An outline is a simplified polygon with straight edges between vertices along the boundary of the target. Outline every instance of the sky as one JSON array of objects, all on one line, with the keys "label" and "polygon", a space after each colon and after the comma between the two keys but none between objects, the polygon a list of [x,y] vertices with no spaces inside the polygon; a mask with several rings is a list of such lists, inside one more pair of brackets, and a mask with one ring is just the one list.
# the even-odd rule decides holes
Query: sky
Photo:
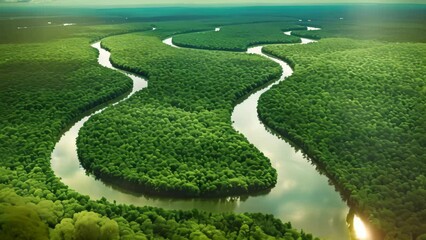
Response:
[{"label": "sky", "polygon": [[421,3],[425,4],[426,0],[0,0],[0,3],[12,5],[57,5],[106,5],[269,5],[274,4],[272,5],[301,4],[318,4],[361,3],[417,3],[417,4]]}]

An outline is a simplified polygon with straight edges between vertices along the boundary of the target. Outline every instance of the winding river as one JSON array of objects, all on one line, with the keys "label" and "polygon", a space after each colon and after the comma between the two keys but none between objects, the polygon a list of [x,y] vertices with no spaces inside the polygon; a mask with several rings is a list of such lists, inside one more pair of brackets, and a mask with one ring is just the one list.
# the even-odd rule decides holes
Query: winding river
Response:
[{"label": "winding river", "polygon": [[[88,195],[93,199],[104,197],[110,201],[115,201],[119,203],[143,206],[147,205],[169,209],[177,209],[186,210],[195,208],[212,212],[260,212],[270,214],[285,221],[291,221],[295,228],[302,229],[319,237],[332,240],[339,240],[350,239],[346,219],[349,209],[334,188],[329,182],[326,176],[319,174],[309,160],[305,158],[301,152],[293,148],[289,143],[269,132],[258,118],[257,113],[257,104],[259,97],[273,86],[292,74],[292,70],[289,65],[278,59],[262,54],[262,46],[248,48],[247,53],[260,55],[278,63],[283,69],[283,73],[279,80],[254,93],[235,107],[232,115],[233,127],[239,132],[245,135],[247,139],[268,157],[278,174],[278,180],[276,186],[270,192],[254,196],[248,196],[201,199],[203,198],[183,199],[147,196],[139,193],[131,192],[103,182],[91,175],[87,175],[85,171],[80,165],[77,154],[76,140],[80,129],[89,118],[103,110],[99,110],[83,118],[77,122],[64,134],[56,145],[52,153],[51,166],[56,175],[61,178],[62,182],[81,194]],[[125,98],[109,105],[114,105],[129,98],[132,94],[148,86],[145,79],[127,72],[114,68],[109,60],[110,56],[109,52],[101,48],[100,42],[91,45],[99,51],[98,61],[100,65],[123,73],[133,80],[133,88],[130,94]],[[166,44],[179,48],[172,43],[172,37],[162,41]],[[301,38],[302,43],[310,43],[315,41]],[[290,35],[291,31],[283,33]]]}]

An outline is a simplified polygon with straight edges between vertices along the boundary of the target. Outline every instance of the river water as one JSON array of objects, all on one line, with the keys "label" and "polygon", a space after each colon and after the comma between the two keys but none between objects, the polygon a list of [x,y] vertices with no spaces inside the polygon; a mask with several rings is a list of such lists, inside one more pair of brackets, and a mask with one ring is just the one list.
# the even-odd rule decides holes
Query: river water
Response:
[{"label": "river water", "polygon": [[[283,74],[280,79],[268,86],[254,93],[235,107],[232,115],[233,127],[239,132],[245,135],[247,139],[269,158],[278,175],[278,180],[276,185],[270,192],[254,196],[246,196],[222,198],[202,198],[180,199],[165,197],[154,197],[128,191],[112,185],[105,183],[91,175],[87,175],[85,171],[80,165],[77,154],[76,141],[80,129],[89,118],[103,109],[85,117],[76,123],[63,135],[52,153],[51,166],[56,175],[61,178],[62,182],[81,194],[88,195],[93,199],[104,197],[110,201],[141,206],[147,205],[169,209],[176,209],[187,210],[195,208],[213,212],[258,212],[271,214],[284,221],[291,221],[293,226],[322,238],[333,240],[339,240],[350,239],[346,219],[349,209],[325,176],[318,173],[308,159],[284,140],[270,133],[257,117],[257,103],[260,95],[268,90],[272,85],[276,84],[292,74],[292,70],[289,65],[282,61],[265,55],[261,52],[262,46],[247,49],[247,53],[260,55],[280,64],[283,69]],[[99,64],[107,68],[119,71],[131,78],[134,84],[132,91],[124,100],[136,92],[146,87],[147,83],[144,79],[129,73],[114,68],[109,61],[110,53],[100,47],[100,42],[91,45],[100,52],[98,59]],[[172,37],[162,41],[166,44],[175,47],[172,42]],[[302,39],[302,43],[309,43],[315,41],[308,39]]]}]

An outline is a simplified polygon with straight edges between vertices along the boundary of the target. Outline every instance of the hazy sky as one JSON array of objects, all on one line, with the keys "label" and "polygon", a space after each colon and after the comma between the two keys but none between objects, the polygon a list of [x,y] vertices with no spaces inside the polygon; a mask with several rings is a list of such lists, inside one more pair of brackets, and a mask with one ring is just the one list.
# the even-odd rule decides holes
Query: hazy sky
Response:
[{"label": "hazy sky", "polygon": [[258,5],[281,4],[317,4],[350,3],[426,3],[426,0],[197,0],[199,1],[191,0],[0,0],[0,3],[19,4],[19,5],[28,4],[69,5],[194,5],[217,4],[224,5],[222,4],[230,5],[228,4],[237,5]]}]

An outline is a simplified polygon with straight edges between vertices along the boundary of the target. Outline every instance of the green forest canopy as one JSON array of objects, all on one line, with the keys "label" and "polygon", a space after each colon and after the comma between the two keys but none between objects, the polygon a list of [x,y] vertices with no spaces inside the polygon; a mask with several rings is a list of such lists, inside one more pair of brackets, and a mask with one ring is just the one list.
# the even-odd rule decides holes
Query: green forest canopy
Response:
[{"label": "green forest canopy", "polygon": [[112,62],[122,68],[147,75],[149,80],[149,88],[136,94],[130,99],[91,118],[82,129],[78,141],[78,152],[83,165],[97,176],[116,179],[137,186],[149,193],[186,196],[226,196],[254,192],[272,187],[276,182],[276,173],[268,159],[232,128],[230,120],[233,107],[238,100],[253,89],[279,76],[281,72],[278,64],[271,62],[260,57],[241,53],[211,52],[173,48],[162,43],[158,37],[144,36],[147,34],[129,34],[107,38],[101,43],[112,51]]},{"label": "green forest canopy", "polygon": [[[161,22],[146,18],[137,18],[137,11],[130,20],[136,23],[111,25],[111,23],[126,22],[125,16],[131,11],[124,10],[112,17],[106,15],[111,13],[103,9],[103,18],[69,17],[55,16],[53,22],[78,22],[77,26],[64,28],[60,25],[44,27],[53,17],[41,15],[31,19],[26,16],[34,13],[30,10],[20,12],[21,17],[15,19],[11,17],[0,19],[1,35],[0,86],[0,155],[2,166],[0,170],[0,223],[2,231],[1,239],[15,238],[30,231],[35,239],[46,239],[51,229],[52,236],[61,231],[73,235],[76,231],[76,226],[83,222],[92,227],[95,222],[101,235],[103,225],[114,237],[117,223],[120,237],[131,239],[155,237],[204,237],[223,236],[227,239],[237,238],[240,232],[244,238],[248,228],[254,239],[264,239],[267,235],[277,237],[311,239],[311,236],[291,230],[290,224],[283,224],[269,215],[257,214],[211,214],[195,211],[169,211],[147,207],[143,208],[109,203],[105,199],[96,202],[69,189],[56,178],[50,168],[50,154],[60,134],[77,115],[102,102],[122,94],[130,89],[130,81],[119,74],[99,67],[96,62],[96,51],[89,47],[89,42],[110,35],[150,29],[154,23],[158,28],[161,38],[186,31],[209,30],[216,26],[229,23],[230,16],[214,20],[202,20],[193,17],[185,22],[163,22],[171,17],[158,18]],[[418,14],[386,14],[394,21],[353,21],[355,16],[349,16],[341,11],[335,11],[330,15],[324,15],[324,11],[307,7],[300,11],[290,10],[299,18],[311,17],[323,30],[318,37],[345,36],[400,41],[424,41],[424,26]],[[387,229],[409,216],[412,209],[421,208],[414,217],[407,220],[411,225],[402,223],[397,231],[389,232],[388,236],[398,239],[409,238],[407,232],[419,232],[419,223],[424,223],[424,205],[419,201],[423,199],[425,180],[419,175],[413,183],[420,184],[418,190],[398,181],[392,186],[400,192],[409,192],[404,198],[408,202],[396,201],[397,196],[386,200],[384,208],[374,209],[378,213],[374,225]],[[360,208],[369,213],[376,200],[375,196],[383,197],[394,193],[381,186],[382,193],[372,193],[362,188],[362,179],[348,181],[351,190],[362,189],[351,198]],[[409,169],[393,162],[388,166],[380,165],[379,174],[392,167],[396,174],[407,173],[408,180],[423,168],[421,164]],[[231,18],[233,23],[242,23],[244,18],[251,21],[280,18],[275,14],[242,18],[239,14]],[[394,119],[390,122],[405,127],[413,119],[409,118]],[[394,91],[412,96],[413,89],[401,85]],[[406,54],[419,46],[403,44],[400,48]],[[396,155],[405,154],[423,143],[413,140],[413,146]],[[387,47],[379,48],[372,53],[379,55],[378,50],[384,50],[390,56],[396,53]],[[2,16],[14,16],[12,12],[2,7]],[[407,131],[400,137],[411,140],[412,131]],[[387,175],[376,180],[380,183],[388,183]],[[53,9],[55,14],[76,12]],[[415,158],[407,157],[405,163],[416,162]],[[357,50],[353,60],[362,60]],[[425,125],[419,124],[415,130],[421,132]],[[345,20],[335,23],[339,16],[343,16]],[[25,30],[18,29],[19,26],[31,26]],[[336,170],[336,175],[346,176],[346,172],[340,173]],[[359,42],[344,40],[356,46]],[[396,211],[394,206],[407,207]],[[339,49],[339,44],[328,46]],[[151,17],[159,12],[150,11]],[[373,189],[379,188],[375,181]],[[365,29],[370,29],[369,34],[365,34]],[[371,66],[381,69],[376,63]],[[350,47],[342,43],[345,50]],[[337,52],[333,57],[340,59]],[[357,172],[366,169],[358,167]],[[366,193],[369,201],[364,201]],[[420,53],[412,51],[413,55]],[[414,139],[422,138],[416,135]],[[276,54],[284,58],[283,54]],[[413,70],[414,75],[418,69]],[[136,21],[146,22],[141,24]]]},{"label": "green forest canopy", "polygon": [[[2,40],[9,43],[0,45],[1,58],[0,63],[0,110],[0,157],[2,165],[0,169],[0,239],[12,239],[30,237],[34,239],[63,239],[69,236],[78,237],[90,233],[89,237],[107,239],[116,239],[117,235],[122,239],[183,238],[206,238],[231,239],[252,237],[256,239],[263,239],[268,237],[312,239],[312,236],[292,229],[291,224],[284,224],[271,215],[257,214],[212,214],[195,210],[191,211],[167,211],[158,208],[118,205],[104,200],[94,201],[68,188],[55,176],[50,167],[50,155],[63,130],[77,117],[94,106],[120,95],[130,90],[131,82],[122,74],[102,68],[96,63],[97,51],[90,47],[90,42],[107,35],[119,34],[125,32],[151,29],[151,24],[142,24],[109,25],[93,26],[73,26],[58,36],[54,34],[60,26],[50,28],[51,33],[45,29],[33,29],[27,32],[20,33],[19,43],[11,43],[11,39],[2,35]],[[169,24],[163,23],[163,34],[167,35],[183,29],[181,24]],[[50,33],[46,35],[32,35],[38,32]]]},{"label": "green forest canopy", "polygon": [[426,44],[386,44],[378,42],[343,39],[323,39],[318,43],[302,46],[291,46],[277,45],[264,48],[265,52],[290,62],[295,68],[295,74],[263,95],[259,102],[259,116],[265,123],[303,149],[305,153],[312,157],[338,185],[349,199],[349,203],[365,216],[390,239],[409,239],[409,236],[418,236],[425,233],[426,225],[426,206],[424,201],[426,197],[425,156],[426,140],[426,79],[424,73],[426,69]]},{"label": "green forest canopy", "polygon": [[184,34],[173,37],[173,43],[179,46],[185,47],[216,50],[239,51],[246,51],[249,46],[255,45],[277,43],[299,43],[300,39],[297,37],[290,36],[283,34],[283,31],[292,29],[305,30],[307,27],[293,24],[294,18],[290,23],[277,22],[259,23],[242,24],[219,27],[220,31],[211,31],[191,33]]}]

